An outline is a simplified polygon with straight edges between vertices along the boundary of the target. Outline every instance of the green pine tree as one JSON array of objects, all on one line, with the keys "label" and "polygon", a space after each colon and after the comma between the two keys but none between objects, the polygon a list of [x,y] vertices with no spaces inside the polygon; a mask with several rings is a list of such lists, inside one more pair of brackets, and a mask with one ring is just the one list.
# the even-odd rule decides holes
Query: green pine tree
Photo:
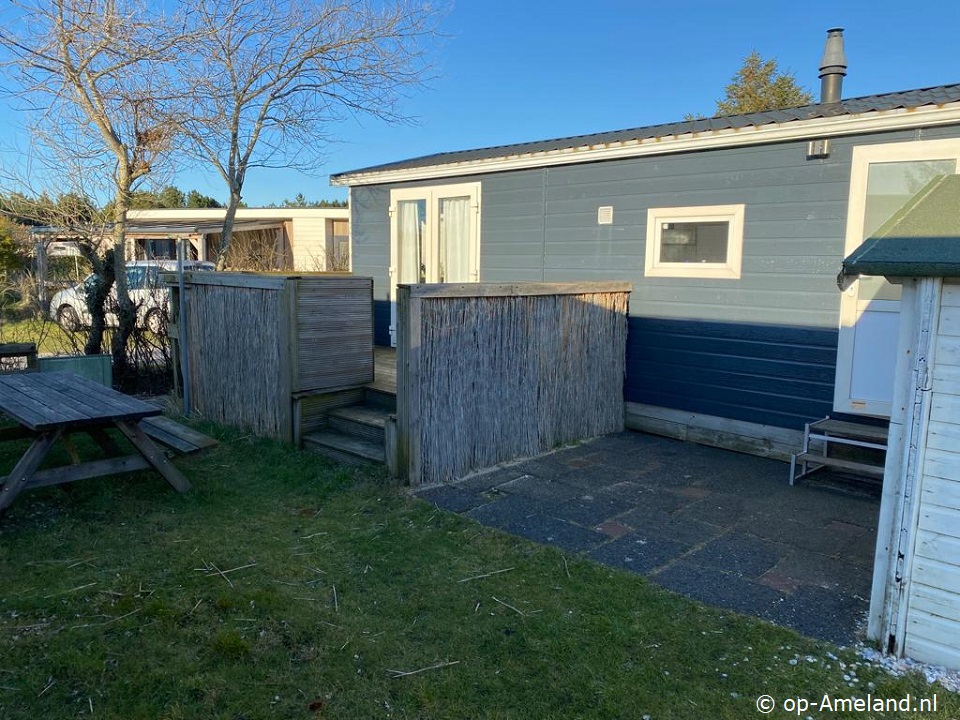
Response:
[{"label": "green pine tree", "polygon": [[812,94],[798,85],[792,73],[778,71],[776,59],[765,60],[754,50],[743,60],[743,64],[725,89],[725,97],[716,103],[716,114],[721,116],[802,106],[813,102]]}]

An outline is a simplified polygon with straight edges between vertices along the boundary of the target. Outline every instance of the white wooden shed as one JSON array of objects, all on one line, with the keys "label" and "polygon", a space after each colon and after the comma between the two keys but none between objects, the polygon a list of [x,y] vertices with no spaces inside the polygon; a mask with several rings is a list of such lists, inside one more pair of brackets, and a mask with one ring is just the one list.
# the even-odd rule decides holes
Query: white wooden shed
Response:
[{"label": "white wooden shed", "polygon": [[881,276],[902,284],[902,302],[892,414],[882,496],[868,630],[868,637],[888,653],[960,670],[960,176],[944,176],[931,183],[857,251],[845,260],[840,282],[847,285],[860,275]]}]

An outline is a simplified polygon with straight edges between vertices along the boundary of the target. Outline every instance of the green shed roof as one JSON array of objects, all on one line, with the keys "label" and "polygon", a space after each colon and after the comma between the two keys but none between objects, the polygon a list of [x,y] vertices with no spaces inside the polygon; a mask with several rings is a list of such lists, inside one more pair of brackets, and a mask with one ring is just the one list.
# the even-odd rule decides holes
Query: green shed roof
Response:
[{"label": "green shed roof", "polygon": [[843,261],[839,280],[841,287],[846,287],[859,275],[899,277],[960,276],[960,175],[944,175],[934,179]]}]

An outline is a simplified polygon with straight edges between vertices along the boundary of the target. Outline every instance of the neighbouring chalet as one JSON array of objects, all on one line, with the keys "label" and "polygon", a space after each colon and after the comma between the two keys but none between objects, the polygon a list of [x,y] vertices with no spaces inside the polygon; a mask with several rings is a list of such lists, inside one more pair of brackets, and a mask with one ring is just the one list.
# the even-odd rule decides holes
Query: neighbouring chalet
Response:
[{"label": "neighbouring chalet", "polygon": [[[349,264],[349,211],[345,208],[241,208],[237,211],[233,240],[240,264],[248,269],[308,271],[343,270]],[[176,259],[176,239],[185,238],[191,242],[193,260],[215,260],[225,209],[153,209],[149,210],[130,210],[128,217],[130,227],[128,236],[135,259]]]},{"label": "neighbouring chalet", "polygon": [[[308,271],[344,270],[348,268],[350,251],[349,212],[346,208],[240,208],[237,212],[233,233],[232,261],[237,266],[249,270]],[[134,260],[173,260],[177,258],[177,242],[186,239],[190,260],[215,261],[226,209],[177,209],[129,210],[127,227],[127,258]],[[33,235],[46,256],[78,255],[76,245],[62,228],[36,228]]]},{"label": "neighbouring chalet", "polygon": [[376,342],[386,346],[394,342],[397,283],[622,280],[631,282],[625,402],[627,426],[782,458],[797,450],[805,424],[829,415],[887,420],[891,411],[901,287],[880,277],[865,278],[838,294],[835,280],[841,261],[937,176],[957,174],[960,157],[960,83],[846,99],[840,93],[846,66],[840,29],[830,30],[821,69],[822,101],[804,107],[687,121],[552,140],[430,155],[336,174],[331,184],[349,188],[353,272],[374,278]]}]

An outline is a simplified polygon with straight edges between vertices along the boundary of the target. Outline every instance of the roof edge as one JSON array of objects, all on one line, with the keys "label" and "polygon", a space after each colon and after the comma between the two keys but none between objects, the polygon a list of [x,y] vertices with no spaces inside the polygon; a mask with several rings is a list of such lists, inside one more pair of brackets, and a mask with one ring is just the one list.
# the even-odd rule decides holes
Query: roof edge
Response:
[{"label": "roof edge", "polygon": [[330,185],[337,187],[346,187],[421,180],[618,159],[800,140],[832,138],[859,134],[960,123],[960,101],[940,105],[867,111],[860,113],[735,128],[728,128],[642,139],[599,146],[593,144],[522,154],[516,154],[412,168],[359,170],[330,175]]}]

